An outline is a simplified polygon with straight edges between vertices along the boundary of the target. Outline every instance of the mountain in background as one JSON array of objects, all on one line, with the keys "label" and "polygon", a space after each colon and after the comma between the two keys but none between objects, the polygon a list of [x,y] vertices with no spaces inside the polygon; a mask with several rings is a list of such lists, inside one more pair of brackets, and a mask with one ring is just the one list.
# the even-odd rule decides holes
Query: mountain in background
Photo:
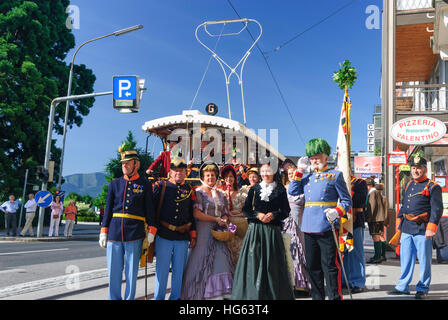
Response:
[{"label": "mountain in background", "polygon": [[62,189],[65,193],[67,195],[72,192],[74,192],[82,196],[86,194],[90,195],[91,197],[96,198],[98,194],[102,192],[102,186],[107,183],[105,177],[105,173],[99,172],[94,173],[82,174],[75,174],[64,177],[65,181],[62,185]]}]

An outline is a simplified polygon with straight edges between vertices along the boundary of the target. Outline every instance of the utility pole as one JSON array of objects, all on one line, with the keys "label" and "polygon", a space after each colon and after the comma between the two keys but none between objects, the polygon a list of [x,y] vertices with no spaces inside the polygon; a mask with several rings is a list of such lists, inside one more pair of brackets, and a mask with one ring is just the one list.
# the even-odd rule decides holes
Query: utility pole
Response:
[{"label": "utility pole", "polygon": [[[390,135],[390,130],[395,120],[395,56],[396,22],[396,0],[383,0],[383,18],[382,41],[382,94],[384,133],[383,166],[385,174],[385,187],[386,197],[395,204],[400,199],[394,199],[395,194],[394,189],[395,184],[394,181],[395,166],[387,166],[387,154],[394,150],[393,141]],[[387,236],[388,240],[395,232],[395,222],[388,228]]]}]

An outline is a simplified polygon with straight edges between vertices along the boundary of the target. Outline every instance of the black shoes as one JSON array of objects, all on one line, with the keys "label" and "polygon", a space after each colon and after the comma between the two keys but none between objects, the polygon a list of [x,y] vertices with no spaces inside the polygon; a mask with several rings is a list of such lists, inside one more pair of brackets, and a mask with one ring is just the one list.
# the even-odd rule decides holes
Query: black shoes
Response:
[{"label": "black shoes", "polygon": [[416,292],[415,297],[415,299],[421,300],[426,298],[427,296],[427,294],[423,292],[418,292],[420,291]]},{"label": "black shoes", "polygon": [[407,292],[400,291],[394,288],[394,289],[387,292],[388,295],[411,295],[409,294],[411,293]]},{"label": "black shoes", "polygon": [[373,257],[371,258],[366,262],[369,264],[380,264],[380,263],[385,260],[383,260],[380,258]]},{"label": "black shoes", "polygon": [[357,288],[356,286],[352,288],[351,291],[352,294],[355,294],[364,292],[365,290],[364,288],[358,287]]}]

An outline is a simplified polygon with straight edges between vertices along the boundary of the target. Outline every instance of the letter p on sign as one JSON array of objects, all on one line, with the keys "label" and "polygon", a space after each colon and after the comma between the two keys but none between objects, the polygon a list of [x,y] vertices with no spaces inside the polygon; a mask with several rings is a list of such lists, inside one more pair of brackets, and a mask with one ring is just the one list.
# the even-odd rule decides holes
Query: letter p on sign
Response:
[{"label": "letter p on sign", "polygon": [[119,96],[120,98],[123,97],[123,91],[127,92],[125,94],[126,98],[127,97],[130,95],[132,95],[126,90],[129,90],[131,87],[131,82],[128,80],[122,79],[118,81]]}]

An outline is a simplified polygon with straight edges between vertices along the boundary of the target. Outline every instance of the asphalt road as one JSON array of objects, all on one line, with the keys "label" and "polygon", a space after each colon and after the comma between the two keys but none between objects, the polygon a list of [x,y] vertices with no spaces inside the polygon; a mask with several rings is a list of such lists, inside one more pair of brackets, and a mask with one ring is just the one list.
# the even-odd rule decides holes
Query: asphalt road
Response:
[{"label": "asphalt road", "polygon": [[99,247],[97,241],[74,241],[52,242],[0,242],[0,289],[10,286],[63,276],[76,272],[104,271],[107,267],[106,260],[106,252],[104,248]]}]

